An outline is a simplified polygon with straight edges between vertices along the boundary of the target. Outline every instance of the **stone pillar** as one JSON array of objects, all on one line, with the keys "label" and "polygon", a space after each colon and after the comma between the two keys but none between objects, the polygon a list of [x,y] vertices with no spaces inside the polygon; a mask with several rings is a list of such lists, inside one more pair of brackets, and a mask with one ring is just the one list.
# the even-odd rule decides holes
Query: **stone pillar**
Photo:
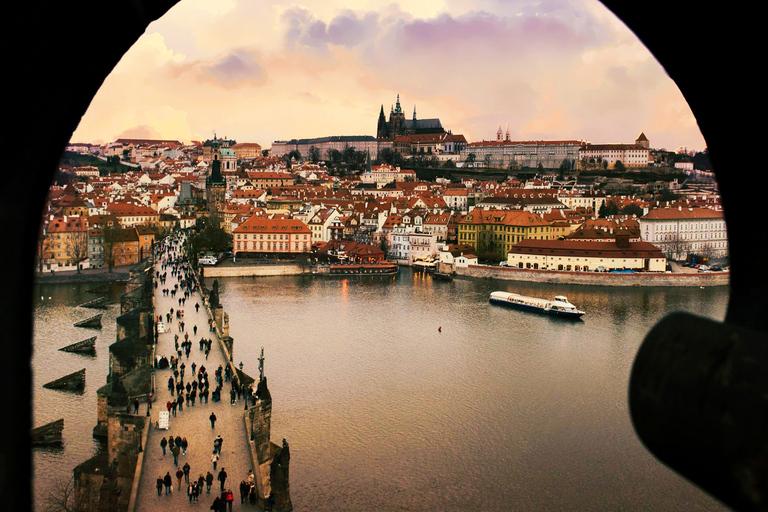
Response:
[{"label": "stone pillar", "polygon": [[289,479],[289,470],[290,456],[289,447],[287,442],[284,438],[282,441],[282,447],[276,447],[275,454],[270,469],[270,478],[271,494],[274,500],[274,505],[273,510],[276,512],[291,512],[293,509],[290,496]]}]

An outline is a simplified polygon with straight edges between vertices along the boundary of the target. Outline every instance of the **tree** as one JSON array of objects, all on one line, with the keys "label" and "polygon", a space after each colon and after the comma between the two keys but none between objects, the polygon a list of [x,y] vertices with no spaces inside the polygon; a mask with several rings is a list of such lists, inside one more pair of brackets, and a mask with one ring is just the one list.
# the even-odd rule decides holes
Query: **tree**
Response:
[{"label": "tree", "polygon": [[634,215],[641,218],[644,213],[643,209],[635,203],[626,205],[622,208],[620,213],[626,215]]},{"label": "tree", "polygon": [[665,236],[669,237],[667,239],[657,244],[662,251],[669,260],[680,260],[683,256],[688,254],[690,248],[690,244],[687,240],[683,239],[681,233],[675,232]]},{"label": "tree", "polygon": [[473,165],[476,159],[476,154],[474,153],[470,153],[467,155],[466,162],[467,164]]},{"label": "tree", "polygon": [[38,237],[36,254],[38,265],[39,272],[43,272],[43,267],[48,251],[50,251],[52,247],[52,242],[46,232],[43,226]]},{"label": "tree", "polygon": [[74,484],[74,478],[70,477],[69,481],[59,480],[54,481],[52,486],[44,497],[43,512],[73,512],[87,508],[90,497],[90,485],[76,487]]},{"label": "tree", "polygon": [[617,160],[614,165],[614,171],[622,173],[626,172],[626,168],[624,164],[619,160]]},{"label": "tree", "polygon": [[320,150],[314,146],[311,146],[308,151],[308,156],[309,160],[313,163],[315,163],[319,162],[320,158]]},{"label": "tree", "polygon": [[338,150],[332,148],[327,150],[327,159],[330,163],[334,167],[339,165],[342,161],[343,157],[342,153]]},{"label": "tree", "polygon": [[80,273],[80,263],[88,259],[88,234],[86,230],[70,232],[66,239],[66,245],[68,257],[70,257],[77,269],[77,273]]},{"label": "tree", "polygon": [[485,167],[489,167],[491,163],[491,155],[490,153],[486,153],[484,156],[484,165]]},{"label": "tree", "polygon": [[601,205],[598,211],[598,216],[601,218],[606,218],[610,216],[616,215],[620,212],[617,206],[613,201],[604,201]]},{"label": "tree", "polygon": [[104,225],[102,229],[103,232],[102,245],[104,257],[104,262],[108,268],[108,272],[112,272],[115,262],[115,252],[116,246],[119,240],[119,236],[121,228],[117,225],[116,221],[107,221]]}]

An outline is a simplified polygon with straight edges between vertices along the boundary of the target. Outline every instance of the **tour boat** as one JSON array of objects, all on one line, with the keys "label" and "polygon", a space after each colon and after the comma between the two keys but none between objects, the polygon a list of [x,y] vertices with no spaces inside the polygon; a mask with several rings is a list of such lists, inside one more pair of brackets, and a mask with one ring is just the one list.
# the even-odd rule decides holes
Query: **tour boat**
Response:
[{"label": "tour boat", "polygon": [[500,291],[491,292],[490,299],[491,303],[552,315],[578,319],[586,313],[578,309],[568,301],[565,296],[555,296],[554,300],[549,301],[545,299],[531,297]]}]

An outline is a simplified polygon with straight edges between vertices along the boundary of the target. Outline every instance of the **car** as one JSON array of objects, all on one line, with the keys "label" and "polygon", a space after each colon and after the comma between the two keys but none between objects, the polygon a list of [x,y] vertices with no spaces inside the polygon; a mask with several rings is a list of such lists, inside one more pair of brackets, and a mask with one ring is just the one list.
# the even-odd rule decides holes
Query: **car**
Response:
[{"label": "car", "polygon": [[200,258],[198,262],[200,266],[201,265],[216,265],[218,261],[214,256],[205,256]]},{"label": "car", "polygon": [[705,265],[702,265],[698,267],[698,272],[705,272],[709,271],[709,267]]},{"label": "car", "polygon": [[710,271],[714,271],[718,272],[723,270],[722,268],[716,265],[709,268]]}]

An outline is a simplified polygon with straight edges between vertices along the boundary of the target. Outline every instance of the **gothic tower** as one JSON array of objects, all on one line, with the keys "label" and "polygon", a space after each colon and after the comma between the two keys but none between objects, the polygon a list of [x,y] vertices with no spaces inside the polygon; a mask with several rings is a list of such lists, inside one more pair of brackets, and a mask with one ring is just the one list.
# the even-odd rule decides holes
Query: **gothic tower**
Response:
[{"label": "gothic tower", "polygon": [[390,114],[390,134],[394,136],[401,133],[404,129],[405,121],[405,116],[400,104],[400,99],[398,93],[397,98],[396,105]]},{"label": "gothic tower", "polygon": [[206,182],[206,195],[208,203],[209,215],[214,216],[218,216],[223,209],[223,205],[225,201],[225,193],[226,183],[221,173],[221,163],[219,151],[219,144],[215,137],[212,146],[212,155],[211,172]]},{"label": "gothic tower", "polygon": [[383,105],[382,105],[378,121],[377,132],[377,138],[382,139],[389,138],[390,134],[388,126],[383,109]]}]

